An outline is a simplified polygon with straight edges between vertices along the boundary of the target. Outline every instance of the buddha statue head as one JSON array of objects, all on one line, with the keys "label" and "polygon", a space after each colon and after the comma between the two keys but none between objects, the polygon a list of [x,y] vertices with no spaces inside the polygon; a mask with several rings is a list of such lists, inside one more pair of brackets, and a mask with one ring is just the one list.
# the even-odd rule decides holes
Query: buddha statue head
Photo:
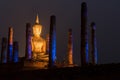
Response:
[{"label": "buddha statue head", "polygon": [[39,19],[37,14],[35,25],[33,27],[33,36],[36,37],[40,37],[42,29],[42,25],[39,24]]}]

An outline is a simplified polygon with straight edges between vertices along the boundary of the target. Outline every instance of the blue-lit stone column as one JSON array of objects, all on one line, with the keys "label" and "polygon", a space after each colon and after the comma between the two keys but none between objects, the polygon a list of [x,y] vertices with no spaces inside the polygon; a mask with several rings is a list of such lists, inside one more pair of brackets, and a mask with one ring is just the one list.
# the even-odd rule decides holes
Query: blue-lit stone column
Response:
[{"label": "blue-lit stone column", "polygon": [[13,62],[15,63],[19,61],[18,54],[19,54],[18,47],[18,42],[14,41],[16,42],[13,42]]},{"label": "blue-lit stone column", "polygon": [[8,38],[8,45],[7,58],[8,63],[11,62],[12,62],[13,58],[12,60],[13,52],[13,28],[11,27],[9,27]]},{"label": "blue-lit stone column", "polygon": [[2,40],[2,41],[1,54],[1,63],[7,63],[7,38],[3,37]]},{"label": "blue-lit stone column", "polygon": [[96,24],[93,22],[92,21],[90,28],[91,26],[91,46],[90,50],[92,63],[93,65],[97,64],[97,51],[96,38]]},{"label": "blue-lit stone column", "polygon": [[50,33],[49,38],[49,67],[51,67],[55,66],[56,56],[56,18],[53,14],[50,18],[50,31],[49,35]]},{"label": "blue-lit stone column", "polygon": [[87,15],[88,17],[87,12],[87,5],[84,1],[81,5],[81,65],[84,66],[88,64],[88,36],[87,23]]},{"label": "blue-lit stone column", "polygon": [[26,52],[25,56],[27,60],[30,60],[32,57],[32,51],[31,48],[32,50],[31,45],[31,37],[32,31],[30,23],[27,23],[26,26]]}]

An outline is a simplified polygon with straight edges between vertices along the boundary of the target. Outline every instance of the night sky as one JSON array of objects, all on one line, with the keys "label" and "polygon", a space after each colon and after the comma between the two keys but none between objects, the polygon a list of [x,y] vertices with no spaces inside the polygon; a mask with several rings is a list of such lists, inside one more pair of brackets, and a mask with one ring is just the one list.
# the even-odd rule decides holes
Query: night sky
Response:
[{"label": "night sky", "polygon": [[38,13],[40,20],[40,22],[43,26],[42,36],[45,38],[45,35],[49,32],[50,20],[50,16],[54,14],[55,16],[56,14],[57,23],[56,21],[57,29],[57,55],[58,61],[62,61],[64,56],[64,58],[65,58],[67,51],[67,41],[68,29],[71,28],[73,29],[73,33],[74,51],[74,62],[78,64],[80,64],[80,29],[81,21],[80,17],[81,13],[81,3],[84,1],[86,1],[88,5],[88,28],[90,24],[93,20],[96,24],[96,33],[98,52],[98,62],[99,64],[110,63],[120,63],[120,30],[120,8],[120,1],[118,0],[0,0],[0,43],[2,37],[7,37],[8,33],[8,27],[12,26],[14,29],[14,41],[18,41],[19,43],[19,50],[20,56],[24,56],[25,48],[25,35],[26,23],[29,22],[30,22],[32,26],[35,22],[36,14]]}]

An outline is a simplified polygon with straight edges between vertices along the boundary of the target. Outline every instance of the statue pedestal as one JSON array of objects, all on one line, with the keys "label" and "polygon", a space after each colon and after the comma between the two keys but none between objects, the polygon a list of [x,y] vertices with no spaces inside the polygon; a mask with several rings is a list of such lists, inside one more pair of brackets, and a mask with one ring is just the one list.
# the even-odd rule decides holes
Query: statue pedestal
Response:
[{"label": "statue pedestal", "polygon": [[24,63],[24,67],[26,67],[30,68],[31,67],[43,69],[47,69],[48,67],[48,62],[44,62],[40,61],[42,62],[34,61],[27,61],[27,59]]}]

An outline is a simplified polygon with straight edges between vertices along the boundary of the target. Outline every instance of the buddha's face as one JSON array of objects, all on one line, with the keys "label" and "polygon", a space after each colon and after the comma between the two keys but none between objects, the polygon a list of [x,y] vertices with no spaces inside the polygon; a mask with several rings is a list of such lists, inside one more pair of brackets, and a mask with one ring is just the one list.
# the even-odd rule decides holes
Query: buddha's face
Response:
[{"label": "buddha's face", "polygon": [[40,37],[42,28],[41,26],[34,26],[33,29],[33,35],[36,37]]}]

